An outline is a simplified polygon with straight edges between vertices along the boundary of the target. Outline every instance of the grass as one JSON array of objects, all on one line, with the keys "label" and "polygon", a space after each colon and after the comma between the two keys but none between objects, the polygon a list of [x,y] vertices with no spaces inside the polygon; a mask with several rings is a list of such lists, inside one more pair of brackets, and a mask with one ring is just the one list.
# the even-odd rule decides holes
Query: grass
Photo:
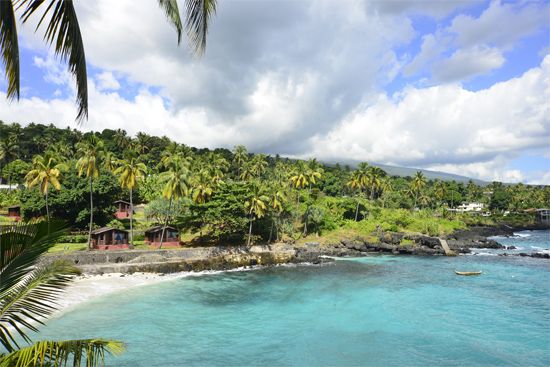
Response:
[{"label": "grass", "polygon": [[47,251],[50,253],[65,252],[81,251],[86,250],[87,250],[87,244],[85,243],[57,243]]}]

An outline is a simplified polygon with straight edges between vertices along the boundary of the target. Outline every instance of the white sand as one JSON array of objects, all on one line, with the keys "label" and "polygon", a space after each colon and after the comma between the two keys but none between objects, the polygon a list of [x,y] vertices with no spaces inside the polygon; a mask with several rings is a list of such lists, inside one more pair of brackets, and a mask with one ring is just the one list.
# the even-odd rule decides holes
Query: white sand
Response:
[{"label": "white sand", "polygon": [[52,317],[57,317],[77,305],[107,294],[123,291],[132,288],[176,279],[192,275],[197,275],[200,273],[176,273],[167,275],[163,275],[151,273],[135,273],[131,274],[112,273],[101,275],[83,275],[76,278],[69,287],[67,287],[63,295],[57,300],[58,310]]}]

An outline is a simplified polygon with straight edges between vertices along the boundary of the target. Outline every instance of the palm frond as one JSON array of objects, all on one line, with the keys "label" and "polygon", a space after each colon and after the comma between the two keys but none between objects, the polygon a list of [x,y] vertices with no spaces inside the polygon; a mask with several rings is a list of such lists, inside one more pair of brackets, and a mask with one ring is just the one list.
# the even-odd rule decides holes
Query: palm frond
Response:
[{"label": "palm frond", "polygon": [[192,49],[196,54],[201,55],[203,54],[206,47],[206,40],[210,18],[216,13],[216,0],[186,0],[186,27],[188,36],[190,40]]},{"label": "palm frond", "polygon": [[169,21],[173,24],[176,29],[178,40],[178,46],[181,42],[183,27],[179,12],[177,0],[159,0],[159,4],[165,11],[165,13]]},{"label": "palm frond", "polygon": [[47,223],[42,222],[28,225],[20,225],[3,228],[0,234],[0,343],[7,351],[13,351],[17,343],[12,335],[13,330],[23,338],[27,340],[23,329],[36,330],[30,322],[41,322],[41,318],[48,317],[55,309],[55,298],[68,282],[70,274],[74,274],[78,271],[69,264],[56,262],[48,266],[36,266],[38,259],[59,237],[63,232],[60,223],[52,223],[53,232],[47,234]]},{"label": "palm frond", "polygon": [[15,98],[19,99],[20,93],[20,80],[19,59],[19,55],[17,33],[15,17],[12,2],[10,1],[0,1],[0,48],[2,55],[2,59],[5,66],[5,72],[8,82],[7,97],[11,99]]},{"label": "palm frond", "polygon": [[[37,30],[48,13],[53,12],[46,28],[44,39],[49,43],[54,45],[56,54],[61,56],[62,60],[68,61],[69,70],[76,80],[77,88],[77,101],[78,109],[77,120],[80,121],[88,116],[88,100],[87,73],[84,47],[77,17],[72,0],[61,0],[57,1],[51,1],[42,16],[37,26]],[[21,17],[25,23],[45,1],[43,0],[21,0],[19,7],[27,5]]]},{"label": "palm frond", "polygon": [[35,264],[39,257],[49,249],[58,239],[64,232],[64,223],[57,221],[50,222],[50,233],[48,233],[48,223],[42,222],[4,226],[0,232],[0,294],[2,294],[8,289],[21,281],[27,273]]},{"label": "palm frond", "polygon": [[118,355],[125,351],[125,346],[122,342],[102,339],[86,339],[82,340],[50,341],[39,341],[30,346],[12,352],[0,359],[0,367],[17,366],[32,366],[53,365],[62,367],[68,365],[78,367],[82,365],[89,367],[102,366],[106,354]]}]

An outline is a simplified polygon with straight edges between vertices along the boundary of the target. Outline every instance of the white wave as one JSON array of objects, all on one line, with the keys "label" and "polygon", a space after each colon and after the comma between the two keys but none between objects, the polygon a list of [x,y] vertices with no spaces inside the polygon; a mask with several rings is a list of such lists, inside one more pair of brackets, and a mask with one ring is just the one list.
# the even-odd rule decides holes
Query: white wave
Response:
[{"label": "white wave", "polygon": [[497,256],[499,255],[495,253],[483,252],[474,252],[473,255],[480,256]]},{"label": "white wave", "polygon": [[516,237],[524,238],[526,237],[530,237],[531,235],[532,234],[522,233],[515,233],[514,231],[513,235]]}]

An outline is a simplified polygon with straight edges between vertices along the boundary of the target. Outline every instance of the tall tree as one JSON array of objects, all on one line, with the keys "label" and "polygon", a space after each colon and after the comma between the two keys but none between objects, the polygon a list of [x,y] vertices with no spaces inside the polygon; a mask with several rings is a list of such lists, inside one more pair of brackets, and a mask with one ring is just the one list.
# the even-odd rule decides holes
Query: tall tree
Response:
[{"label": "tall tree", "polygon": [[[78,109],[77,120],[88,118],[88,102],[87,71],[84,47],[77,16],[72,0],[47,1],[41,0],[0,0],[0,49],[6,77],[8,82],[7,97],[20,99],[20,76],[19,53],[15,11],[21,9],[21,18],[24,24],[40,9],[44,9],[41,5],[48,3],[40,19],[37,30],[49,14],[44,38],[47,43],[54,46],[55,54],[68,63],[69,72],[76,78],[76,92]],[[196,54],[200,55],[205,51],[209,21],[216,11],[216,0],[186,0],[186,6],[185,29],[190,40],[192,49]],[[159,4],[166,14],[168,20],[176,29],[178,46],[181,41],[184,26],[181,20],[177,0],[159,0]]]},{"label": "tall tree", "polygon": [[90,196],[90,216],[88,240],[88,246],[91,250],[91,237],[93,226],[93,180],[99,176],[99,170],[103,153],[104,144],[102,140],[98,138],[94,133],[85,140],[77,144],[77,153],[79,157],[76,166],[79,176],[83,175],[89,180]]},{"label": "tall tree", "polygon": [[114,174],[119,176],[119,182],[121,187],[129,190],[130,198],[130,243],[133,244],[133,191],[136,187],[139,180],[145,176],[147,169],[144,163],[138,162],[135,152],[129,152],[129,156],[125,159],[120,160],[118,164],[118,168],[115,169]]},{"label": "tall tree", "polygon": [[413,196],[414,200],[414,207],[415,209],[418,201],[418,200],[427,184],[427,183],[426,179],[424,175],[421,171],[417,171],[414,176],[411,182],[410,186],[410,190]]},{"label": "tall tree", "polygon": [[251,242],[252,230],[252,224],[254,219],[261,218],[266,215],[267,207],[267,203],[269,199],[261,190],[258,183],[255,183],[251,194],[249,198],[245,201],[244,206],[246,211],[249,216],[249,230],[248,234],[247,247],[249,247]]},{"label": "tall tree", "polygon": [[164,159],[163,164],[166,170],[160,174],[160,180],[164,185],[162,193],[163,197],[169,200],[168,216],[166,216],[161,234],[161,238],[159,248],[161,250],[165,233],[170,217],[170,209],[171,211],[173,201],[187,196],[189,189],[189,163],[182,155],[174,155]]},{"label": "tall tree", "polygon": [[241,171],[244,165],[248,160],[248,153],[245,146],[241,145],[238,145],[234,147],[233,156],[233,163],[235,166],[237,170],[237,177],[241,177]]},{"label": "tall tree", "polygon": [[[352,191],[361,193],[364,189],[364,181],[361,176],[361,172],[358,170],[354,170],[351,174],[349,179],[346,184]],[[359,199],[356,199],[355,221],[359,220],[358,219],[359,205]]]},{"label": "tall tree", "polygon": [[32,169],[27,174],[25,178],[28,187],[31,188],[38,185],[40,186],[40,192],[45,198],[45,204],[48,223],[50,221],[50,217],[48,201],[48,196],[50,185],[59,191],[61,187],[60,179],[61,171],[67,169],[66,165],[62,163],[58,163],[57,158],[48,153],[47,152],[44,156],[38,155],[33,158],[32,163]]}]

